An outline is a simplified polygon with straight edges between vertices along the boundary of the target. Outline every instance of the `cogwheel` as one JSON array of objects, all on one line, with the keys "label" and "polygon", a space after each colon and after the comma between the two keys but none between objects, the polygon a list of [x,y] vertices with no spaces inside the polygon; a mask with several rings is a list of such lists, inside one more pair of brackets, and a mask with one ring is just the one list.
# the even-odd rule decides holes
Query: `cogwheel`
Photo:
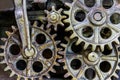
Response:
[{"label": "cogwheel", "polygon": [[46,76],[47,78],[51,78],[50,77],[49,73],[50,71],[54,73],[57,71],[52,67],[55,66],[60,66],[56,61],[56,59],[62,57],[57,53],[60,49],[55,46],[59,43],[59,41],[55,41],[54,39],[56,35],[51,35],[49,34],[50,30],[45,31],[45,30],[41,29],[45,26],[37,27],[36,22],[35,22],[32,28],[32,35],[31,39],[33,49],[34,49],[35,54],[30,58],[29,58],[26,56],[24,54],[25,51],[24,50],[22,47],[22,43],[19,35],[19,31],[14,27],[12,27],[13,31],[13,32],[6,31],[6,33],[8,37],[8,39],[4,38],[0,39],[4,41],[5,41],[5,45],[1,45],[0,48],[4,50],[4,52],[0,54],[0,56],[3,56],[5,60],[1,61],[1,64],[7,64],[7,67],[3,70],[6,71],[11,70],[10,78],[11,77],[17,74],[17,80],[22,80],[20,79],[29,80],[37,80],[35,79],[43,80],[43,77]]},{"label": "cogwheel", "polygon": [[[108,45],[111,49],[112,47],[112,43],[114,42],[118,44],[119,44],[118,38],[120,34],[120,8],[118,3],[117,0],[84,0],[75,0],[71,3],[66,3],[66,7],[67,5],[70,9],[67,11],[65,11],[63,12],[69,16],[69,18],[64,20],[63,22],[68,23],[70,23],[70,25],[67,29],[66,27],[66,31],[73,31],[72,35],[69,37],[72,39],[76,37],[79,39],[76,41],[76,45],[81,44],[79,43],[84,42],[84,49],[91,45],[94,52],[98,45],[103,52],[104,50],[104,46]],[[107,1],[109,2],[106,2]]]},{"label": "cogwheel", "polygon": [[64,26],[64,23],[61,21],[67,17],[65,16],[64,16],[61,14],[63,10],[61,7],[58,11],[55,9],[55,6],[52,6],[52,10],[51,11],[45,10],[46,15],[47,13],[47,18],[46,19],[48,22],[47,28],[48,28],[52,25],[53,25],[55,30],[57,30],[58,23],[59,24],[61,24],[59,25]]},{"label": "cogwheel", "polygon": [[76,39],[72,40],[71,41],[67,39],[68,43],[69,44],[61,44],[61,46],[65,48],[65,50],[60,52],[59,53],[64,55],[64,59],[59,59],[59,62],[61,62],[65,63],[64,68],[64,69],[68,71],[64,76],[66,78],[70,76],[72,76],[72,80],[115,80],[112,78],[119,78],[119,77],[116,72],[118,71],[116,70],[120,70],[119,64],[120,60],[119,55],[120,57],[120,51],[119,53],[118,49],[120,46],[120,45],[112,45],[114,46],[113,49],[109,49],[107,45],[102,53],[98,47],[97,50],[93,52],[89,46],[89,49],[83,50],[83,49],[82,45],[84,44],[80,44],[77,46],[75,45]]}]

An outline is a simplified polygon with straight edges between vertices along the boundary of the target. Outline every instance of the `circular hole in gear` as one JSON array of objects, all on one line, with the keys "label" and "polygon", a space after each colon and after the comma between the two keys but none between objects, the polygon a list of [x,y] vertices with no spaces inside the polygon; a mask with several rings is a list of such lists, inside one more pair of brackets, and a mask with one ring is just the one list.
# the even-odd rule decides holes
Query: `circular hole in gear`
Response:
[{"label": "circular hole in gear", "polygon": [[50,49],[46,49],[42,52],[42,56],[47,59],[48,59],[52,58],[53,54],[53,53]]},{"label": "circular hole in gear", "polygon": [[105,55],[110,55],[112,53],[112,49],[111,49],[107,46],[105,46],[105,48],[103,52],[101,52]]},{"label": "circular hole in gear", "polygon": [[84,0],[85,5],[88,7],[93,7],[95,5],[96,1],[94,0]]},{"label": "circular hole in gear", "polygon": [[75,70],[76,70],[80,68],[82,64],[80,60],[78,59],[73,59],[70,64],[71,68]]},{"label": "circular hole in gear", "polygon": [[39,44],[41,44],[45,43],[46,39],[46,36],[44,34],[40,33],[41,34],[37,34],[36,38],[36,42]]},{"label": "circular hole in gear", "polygon": [[25,70],[27,66],[27,63],[23,60],[19,60],[18,62],[17,60],[16,66],[18,70]]},{"label": "circular hole in gear", "polygon": [[75,19],[80,22],[84,21],[84,20],[86,17],[86,15],[84,11],[82,10],[78,10],[75,15]]},{"label": "circular hole in gear", "polygon": [[18,55],[20,52],[20,47],[16,44],[14,44],[10,46],[10,53],[13,55]]},{"label": "circular hole in gear", "polygon": [[86,70],[85,73],[85,77],[90,80],[94,79],[96,75],[95,70],[94,70],[90,68]]},{"label": "circular hole in gear", "polygon": [[88,26],[82,29],[82,33],[84,37],[89,38],[93,35],[93,29],[90,27]]},{"label": "circular hole in gear", "polygon": [[32,65],[34,71],[38,73],[42,71],[43,69],[43,64],[41,62],[37,61],[33,63],[33,67]]},{"label": "circular hole in gear", "polygon": [[75,41],[71,46],[71,50],[75,53],[80,53],[78,52],[82,51],[83,47],[84,46],[78,45],[77,46]]},{"label": "circular hole in gear", "polygon": [[103,39],[107,39],[112,35],[112,31],[108,28],[105,27],[101,29],[100,34]]},{"label": "circular hole in gear", "polygon": [[115,13],[111,15],[110,19],[111,23],[115,24],[119,24],[120,22],[120,14],[116,13]]},{"label": "circular hole in gear", "polygon": [[100,70],[103,72],[109,72],[109,71],[111,68],[111,64],[109,62],[105,61],[104,61],[100,63]]},{"label": "circular hole in gear", "polygon": [[107,9],[111,8],[112,7],[114,3],[113,0],[103,0],[102,3],[104,8]]}]

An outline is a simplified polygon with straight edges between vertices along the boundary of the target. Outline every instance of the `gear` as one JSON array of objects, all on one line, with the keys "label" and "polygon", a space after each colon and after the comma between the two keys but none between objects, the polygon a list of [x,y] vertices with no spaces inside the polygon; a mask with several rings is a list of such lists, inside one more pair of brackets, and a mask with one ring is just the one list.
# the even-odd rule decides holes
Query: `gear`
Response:
[{"label": "gear", "polygon": [[47,15],[47,19],[46,19],[48,22],[47,28],[48,28],[52,25],[53,25],[55,30],[57,30],[58,23],[59,24],[63,26],[64,26],[64,23],[61,21],[67,17],[65,16],[64,16],[61,14],[63,10],[62,8],[57,11],[55,8],[55,6],[52,6],[52,10],[51,11],[45,10],[45,12]]},{"label": "gear", "polygon": [[120,19],[119,21],[120,13],[120,6],[119,8],[117,0],[111,0],[106,3],[104,0],[89,0],[94,2],[90,2],[86,0],[75,0],[71,3],[66,3],[66,7],[67,5],[70,9],[67,11],[65,11],[63,12],[69,16],[69,18],[64,20],[63,22],[68,23],[70,23],[70,25],[67,29],[66,27],[66,31],[73,31],[72,35],[69,37],[72,39],[76,37],[79,39],[76,41],[76,45],[81,44],[79,43],[84,42],[84,48],[85,50],[88,46],[92,45],[92,50],[94,51],[97,47],[98,46],[100,47],[101,51],[104,51],[104,48],[106,45],[112,48],[112,43],[114,42],[118,44],[119,44],[119,42],[118,38],[120,34]]},{"label": "gear", "polygon": [[43,28],[43,26],[39,27],[37,27],[36,22],[35,22],[32,28],[32,35],[31,39],[32,45],[32,50],[29,51],[27,55],[24,53],[28,52],[22,48],[22,45],[21,40],[19,36],[19,31],[14,27],[12,27],[13,31],[12,33],[8,31],[6,31],[7,36],[8,34],[8,39],[4,38],[1,39],[4,41],[5,41],[5,45],[1,45],[0,48],[4,49],[4,53],[1,53],[0,56],[3,56],[5,60],[1,61],[1,64],[7,64],[7,67],[3,70],[6,71],[10,70],[12,71],[10,75],[10,77],[14,76],[16,73],[17,77],[17,80],[21,80],[21,78],[24,78],[26,80],[30,79],[33,80],[38,79],[42,80],[45,75],[48,78],[50,78],[50,76],[48,72],[50,71],[54,73],[57,72],[53,68],[54,64],[56,66],[60,66],[56,61],[57,58],[62,57],[56,53],[61,49],[59,49],[55,46],[60,42],[54,40],[55,36],[56,35],[51,35],[49,34],[50,30],[45,31],[41,28]]},{"label": "gear", "polygon": [[80,44],[77,46],[75,45],[76,39],[72,40],[71,41],[67,39],[68,43],[69,44],[61,44],[62,47],[67,48],[63,51],[58,53],[65,55],[64,56],[64,59],[59,59],[59,62],[61,62],[65,63],[64,68],[64,69],[68,71],[64,76],[66,78],[70,76],[72,76],[72,80],[113,80],[119,78],[117,71],[120,70],[119,64],[120,60],[119,56],[120,56],[118,48],[120,47],[120,45],[114,45],[113,49],[109,49],[107,45],[102,53],[98,47],[97,50],[93,52],[92,50],[93,49],[89,47],[88,49],[84,50],[83,49],[82,45],[84,44]]}]

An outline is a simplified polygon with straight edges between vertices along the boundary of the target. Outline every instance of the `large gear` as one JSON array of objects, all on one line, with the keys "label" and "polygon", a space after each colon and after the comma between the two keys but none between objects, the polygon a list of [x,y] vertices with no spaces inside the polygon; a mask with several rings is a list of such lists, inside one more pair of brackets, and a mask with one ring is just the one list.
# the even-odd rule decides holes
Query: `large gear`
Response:
[{"label": "large gear", "polygon": [[[51,78],[50,77],[49,73],[50,71],[54,73],[57,71],[52,67],[55,66],[55,65],[58,66],[60,65],[56,62],[56,59],[60,57],[57,52],[60,50],[55,46],[60,42],[54,40],[55,36],[56,35],[51,35],[49,34],[50,30],[45,31],[41,28],[43,28],[43,26],[39,27],[37,27],[36,22],[35,22],[32,28],[32,35],[31,40],[32,38],[32,43],[33,51],[28,52],[29,55],[26,55],[24,49],[23,50],[21,40],[19,36],[19,31],[14,27],[12,27],[13,31],[13,32],[6,31],[6,33],[8,37],[8,39],[4,38],[1,39],[4,41],[5,41],[5,45],[1,45],[0,48],[1,48],[5,51],[4,52],[0,54],[0,56],[3,56],[5,60],[1,61],[1,64],[7,64],[7,67],[3,70],[6,71],[11,70],[10,78],[16,74],[17,76],[17,80],[21,80],[22,78],[26,80],[30,79],[33,80],[37,79],[42,80],[45,75],[47,78]],[[33,55],[32,52],[35,52]],[[31,58],[27,57],[30,56],[31,56]]]},{"label": "large gear", "polygon": [[53,25],[55,30],[57,30],[57,26],[59,25],[64,26],[64,23],[61,21],[67,17],[64,15],[62,15],[62,13],[63,9],[61,7],[58,11],[55,9],[55,5],[54,7],[53,5],[51,11],[45,10],[45,12],[47,15],[46,19],[44,19],[48,21],[47,29],[48,28],[52,25]]},{"label": "large gear", "polygon": [[76,41],[76,45],[77,45],[82,42],[84,42],[84,48],[85,50],[88,46],[92,46],[92,50],[94,51],[97,47],[98,46],[100,47],[103,52],[104,48],[106,45],[112,48],[112,43],[114,42],[118,44],[119,44],[119,42],[118,38],[120,34],[120,23],[119,19],[120,15],[120,8],[118,3],[117,0],[89,0],[91,1],[83,0],[73,0],[73,2],[71,3],[66,3],[66,7],[67,5],[70,9],[67,11],[65,11],[63,12],[69,16],[69,18],[63,21],[71,24],[70,25],[67,29],[66,27],[66,31],[73,31],[72,35],[70,37],[72,40],[75,36],[76,37],[79,39]]},{"label": "large gear", "polygon": [[64,56],[64,59],[59,59],[59,62],[63,62],[65,63],[64,68],[64,69],[68,71],[64,76],[66,78],[70,76],[72,76],[72,80],[112,80],[116,79],[115,80],[119,78],[117,71],[120,70],[119,64],[120,62],[120,57],[119,59],[120,53],[118,49],[120,46],[120,45],[114,45],[113,49],[109,49],[108,47],[105,47],[105,49],[102,53],[99,49],[99,48],[95,51],[93,52],[91,49],[91,48],[84,50],[83,49],[82,44],[80,44],[77,46],[75,45],[76,39],[72,40],[66,39],[68,42],[68,44],[61,44],[62,47],[67,48],[63,51],[58,53],[65,55]]}]

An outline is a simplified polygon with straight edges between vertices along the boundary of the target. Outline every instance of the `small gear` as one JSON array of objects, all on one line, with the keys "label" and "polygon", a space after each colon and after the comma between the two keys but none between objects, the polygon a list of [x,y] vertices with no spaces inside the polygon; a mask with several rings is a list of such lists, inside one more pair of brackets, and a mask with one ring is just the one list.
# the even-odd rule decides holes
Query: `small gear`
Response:
[{"label": "small gear", "polygon": [[47,28],[48,28],[52,25],[53,25],[55,30],[57,30],[58,23],[59,24],[61,24],[59,25],[64,26],[64,23],[61,21],[67,17],[65,16],[63,16],[62,13],[63,9],[61,8],[57,11],[55,8],[55,6],[52,6],[52,10],[51,11],[45,10],[46,15],[47,13],[47,18],[46,19],[48,22]]},{"label": "small gear", "polygon": [[[19,31],[14,27],[12,27],[13,31],[13,32],[6,31],[6,33],[8,37],[8,39],[4,38],[1,39],[4,41],[5,41],[5,45],[1,45],[0,48],[4,50],[4,52],[0,54],[0,56],[3,56],[5,60],[1,61],[1,64],[7,64],[7,67],[3,70],[6,71],[11,70],[10,78],[16,74],[17,76],[17,80],[21,80],[22,78],[26,80],[30,80],[29,79],[33,80],[38,79],[42,80],[45,75],[48,78],[50,78],[49,71],[56,73],[56,70],[52,68],[54,67],[52,66],[60,66],[56,61],[57,58],[62,57],[57,53],[60,49],[55,46],[60,42],[53,39],[57,36],[55,35],[51,35],[49,34],[50,30],[45,31],[45,30],[41,29],[43,28],[43,26],[39,27],[37,27],[36,22],[35,22],[32,28],[32,35],[31,39],[32,45],[33,50],[27,53],[30,55],[24,55],[25,51],[22,47],[22,43],[19,35]],[[34,52],[34,53],[32,56],[31,53]],[[26,56],[31,56],[31,58],[30,58]]]},{"label": "small gear", "polygon": [[61,62],[65,63],[64,68],[64,69],[68,71],[64,76],[66,78],[70,76],[72,77],[72,80],[112,80],[116,79],[115,80],[119,78],[117,71],[120,70],[119,63],[120,63],[120,59],[119,56],[120,56],[118,48],[120,47],[120,45],[114,45],[113,49],[109,49],[107,45],[102,53],[99,48],[95,51],[93,53],[92,48],[89,47],[88,49],[84,50],[82,46],[84,44],[80,44],[76,46],[75,43],[76,43],[76,39],[71,40],[67,39],[66,39],[68,42],[68,44],[61,44],[61,46],[65,48],[65,50],[60,52],[59,53],[64,55],[64,59],[59,59],[59,62]]},{"label": "small gear", "polygon": [[[92,46],[92,50],[94,51],[98,46],[100,47],[101,51],[104,51],[104,48],[107,44],[111,49],[112,47],[112,43],[114,42],[118,44],[119,44],[119,40],[118,40],[120,33],[120,6],[119,8],[117,0],[111,0],[106,3],[105,1],[101,0],[91,0],[90,2],[86,0],[73,0],[73,2],[71,3],[66,3],[66,7],[67,5],[70,9],[67,11],[65,11],[63,12],[69,16],[69,18],[64,20],[63,22],[66,23],[70,23],[70,25],[67,29],[66,27],[66,31],[71,31],[71,29],[73,33],[72,34],[70,37],[72,39],[76,37],[79,39],[76,41],[76,45],[81,44],[79,43],[84,42],[84,48],[85,50],[88,46]],[[91,2],[92,1],[94,2]]]}]

